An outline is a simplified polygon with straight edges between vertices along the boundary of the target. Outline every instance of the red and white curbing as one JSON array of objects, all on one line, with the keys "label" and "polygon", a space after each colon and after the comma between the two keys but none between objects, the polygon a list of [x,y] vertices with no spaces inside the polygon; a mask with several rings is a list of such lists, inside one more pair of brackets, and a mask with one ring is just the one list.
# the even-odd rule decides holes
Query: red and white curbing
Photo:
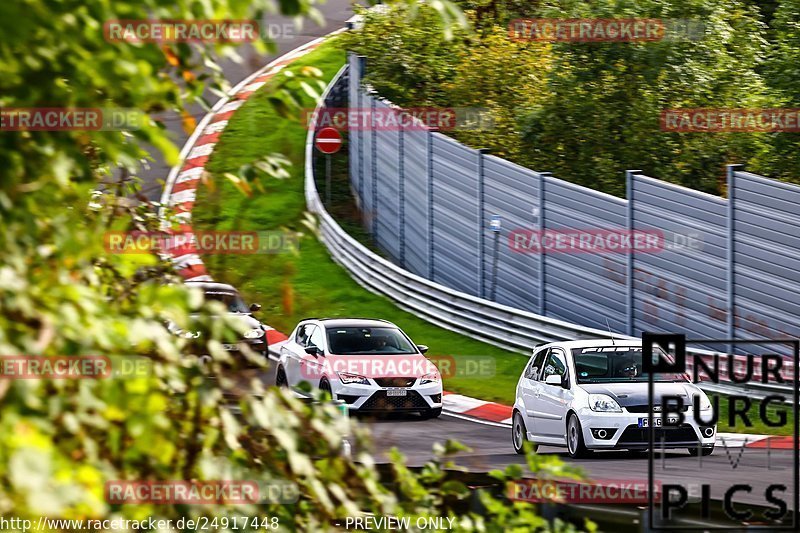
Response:
[{"label": "red and white curbing", "polygon": [[[511,427],[513,407],[456,394],[446,392],[443,400],[444,408],[449,412]],[[793,449],[793,436],[775,436],[765,435],[721,432],[717,434],[720,444],[732,448],[746,447],[751,448],[769,448],[775,450],[782,450]]]},{"label": "red and white curbing", "polygon": [[[191,233],[191,215],[196,199],[197,188],[205,172],[205,167],[216,145],[234,113],[243,105],[245,101],[288,64],[318,47],[327,38],[346,30],[342,28],[328,35],[311,41],[285,54],[249,76],[233,88],[229,94],[220,99],[202,119],[182,149],[180,155],[180,164],[172,168],[166,181],[160,204],[173,210],[176,218],[181,224],[179,229],[183,233]],[[213,281],[198,253],[186,253],[179,256],[168,256],[179,273],[186,281]],[[271,347],[288,339],[285,335],[267,326],[267,342]],[[164,222],[165,229],[169,227],[168,223]]]},{"label": "red and white curbing", "polygon": [[[177,220],[181,222],[180,231],[187,233],[191,232],[191,214],[196,198],[197,187],[205,172],[205,167],[220,137],[236,110],[244,104],[246,100],[288,64],[318,47],[326,38],[346,30],[340,29],[326,36],[311,41],[285,54],[254,73],[241,82],[215,104],[210,112],[204,116],[182,150],[180,156],[181,163],[170,170],[161,199],[161,204],[174,210]],[[195,252],[169,258],[184,280],[205,281],[212,281],[200,256]]]}]

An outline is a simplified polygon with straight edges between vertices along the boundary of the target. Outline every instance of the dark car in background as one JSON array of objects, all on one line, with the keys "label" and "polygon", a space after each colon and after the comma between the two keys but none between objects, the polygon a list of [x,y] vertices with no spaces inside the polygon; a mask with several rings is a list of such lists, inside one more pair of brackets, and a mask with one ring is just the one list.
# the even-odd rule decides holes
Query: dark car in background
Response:
[{"label": "dark car in background", "polygon": [[[229,316],[240,322],[242,334],[237,341],[225,340],[221,346],[234,357],[241,356],[242,346],[246,345],[253,351],[263,356],[265,360],[268,356],[268,345],[266,333],[266,326],[252,315],[261,309],[260,305],[255,303],[247,305],[236,288],[228,284],[214,282],[186,281],[186,286],[202,290],[206,301],[217,301],[224,305]],[[167,325],[171,332],[188,339],[201,339],[201,332],[181,330],[173,325]],[[197,342],[190,342],[189,352],[198,355],[205,355],[205,341],[198,340]]]}]

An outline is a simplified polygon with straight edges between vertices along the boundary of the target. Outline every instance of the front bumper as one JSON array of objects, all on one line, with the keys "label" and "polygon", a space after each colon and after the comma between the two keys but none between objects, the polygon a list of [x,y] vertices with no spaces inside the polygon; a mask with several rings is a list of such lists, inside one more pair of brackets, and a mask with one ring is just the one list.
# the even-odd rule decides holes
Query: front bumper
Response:
[{"label": "front bumper", "polygon": [[[428,383],[420,386],[418,378],[411,387],[382,387],[370,380],[370,385],[354,384],[342,384],[338,382],[338,387],[334,387],[334,397],[345,402],[351,411],[366,412],[419,412],[442,407],[442,387],[441,382]],[[405,391],[405,396],[389,396],[390,392],[399,390]]]},{"label": "front bumper", "polygon": [[[587,448],[599,450],[607,449],[648,449],[651,429],[639,427],[639,418],[647,418],[648,413],[599,413],[586,408],[578,412],[583,432],[584,442]],[[694,447],[700,446],[705,448],[714,446],[716,438],[716,426],[701,425],[696,422],[691,409],[683,413],[685,421],[679,426],[653,427],[654,450]],[[660,417],[660,413],[654,413],[654,418]],[[707,414],[701,418],[708,418]]]}]

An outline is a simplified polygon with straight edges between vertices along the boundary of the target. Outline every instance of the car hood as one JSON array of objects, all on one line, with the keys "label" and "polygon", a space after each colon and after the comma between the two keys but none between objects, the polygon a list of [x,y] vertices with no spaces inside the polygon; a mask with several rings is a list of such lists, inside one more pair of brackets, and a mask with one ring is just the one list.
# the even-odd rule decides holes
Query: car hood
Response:
[{"label": "car hood", "polygon": [[334,372],[345,372],[370,378],[391,377],[419,377],[437,370],[436,366],[422,354],[380,354],[344,355],[330,354],[325,357],[324,365]]},{"label": "car hood", "polygon": [[[580,384],[580,387],[590,394],[605,394],[615,399],[621,407],[648,404],[648,382],[619,382],[617,383],[604,383]],[[679,396],[683,398],[685,405],[690,405],[694,395],[701,393],[700,389],[689,383],[654,383],[654,405],[659,405],[663,396]]]}]

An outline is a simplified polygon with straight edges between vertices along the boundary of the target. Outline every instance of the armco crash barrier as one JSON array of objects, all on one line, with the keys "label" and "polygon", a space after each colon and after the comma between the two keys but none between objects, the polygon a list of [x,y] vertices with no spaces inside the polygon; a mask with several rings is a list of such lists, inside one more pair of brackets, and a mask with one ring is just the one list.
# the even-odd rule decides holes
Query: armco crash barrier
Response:
[{"label": "armco crash barrier", "polygon": [[[681,331],[691,338],[727,339],[792,338],[800,337],[800,305],[793,296],[800,293],[800,238],[796,231],[797,207],[800,203],[800,187],[754,175],[734,165],[728,166],[728,199],[666,183],[633,170],[627,172],[627,199],[619,198],[537,172],[461,144],[442,133],[417,127],[393,132],[375,127],[348,132],[350,180],[372,238],[393,263],[420,277],[465,294],[496,301],[507,306],[575,324],[605,330],[607,319],[613,330],[635,336],[643,331]],[[514,236],[530,230],[634,233],[649,232],[667,237],[660,253],[522,253],[514,247]],[[383,110],[393,107],[360,83],[366,67],[361,59],[351,54],[346,87],[351,108]],[[500,222],[499,234],[492,231],[491,220]],[[770,348],[754,347],[757,354]]]},{"label": "armco crash barrier", "polygon": [[[389,297],[399,306],[432,323],[492,344],[527,354],[537,344],[559,340],[608,337],[608,330],[587,327],[547,317],[488,300],[435,282],[411,272],[372,252],[347,234],[325,210],[316,187],[313,162],[313,148],[314,132],[309,130],[306,143],[305,192],[308,209],[319,217],[320,237],[334,259],[345,268],[357,282],[372,292]],[[746,392],[755,398],[762,397],[772,390],[784,390],[780,387],[759,388],[757,384],[749,384],[745,387],[722,384],[708,387],[723,392]],[[348,66],[344,66],[338,73],[323,96],[321,106],[332,102],[331,93],[348,82]],[[710,361],[713,352],[706,350],[690,350]],[[793,362],[786,360],[784,367],[787,375],[792,375]],[[721,365],[722,375],[726,374],[724,357]],[[351,175],[351,184],[359,179]]]}]

